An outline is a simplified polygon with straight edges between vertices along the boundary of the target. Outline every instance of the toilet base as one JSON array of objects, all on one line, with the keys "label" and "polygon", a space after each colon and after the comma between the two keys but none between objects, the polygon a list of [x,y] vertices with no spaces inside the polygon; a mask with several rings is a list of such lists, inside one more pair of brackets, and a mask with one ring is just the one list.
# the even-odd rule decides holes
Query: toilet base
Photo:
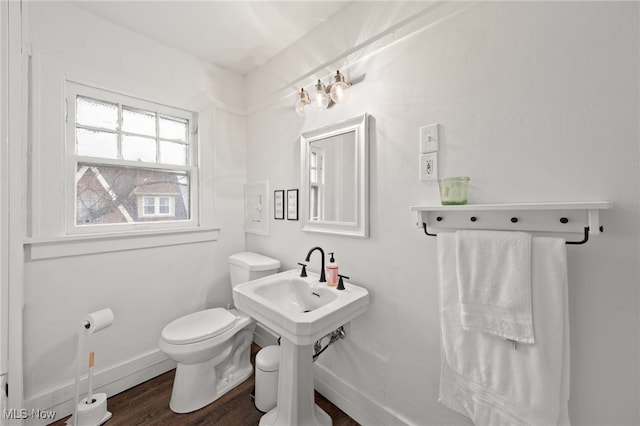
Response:
[{"label": "toilet base", "polygon": [[[225,377],[217,379],[215,374],[210,374],[206,377],[200,376],[196,383],[190,376],[185,380],[189,383],[188,387],[180,385],[181,380],[174,381],[169,407],[174,413],[187,413],[192,412],[204,407],[218,399],[235,387],[249,378],[253,372],[251,364],[234,372]],[[189,371],[190,365],[179,366],[177,368],[184,367],[181,371],[176,373],[176,379],[178,379],[179,372],[183,377],[199,373],[196,371]],[[214,371],[215,366],[211,365],[211,371]]]}]

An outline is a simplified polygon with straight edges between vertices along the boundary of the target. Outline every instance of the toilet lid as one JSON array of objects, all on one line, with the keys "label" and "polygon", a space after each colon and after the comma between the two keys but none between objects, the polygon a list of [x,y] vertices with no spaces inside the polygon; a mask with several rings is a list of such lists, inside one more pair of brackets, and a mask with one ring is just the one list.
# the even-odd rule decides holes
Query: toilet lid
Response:
[{"label": "toilet lid", "polygon": [[177,319],[168,324],[163,330],[161,334],[163,340],[168,343],[177,344],[185,344],[194,343],[209,339],[218,335],[226,331],[231,328],[237,319],[237,317],[227,310],[222,308],[214,308],[192,313]]}]

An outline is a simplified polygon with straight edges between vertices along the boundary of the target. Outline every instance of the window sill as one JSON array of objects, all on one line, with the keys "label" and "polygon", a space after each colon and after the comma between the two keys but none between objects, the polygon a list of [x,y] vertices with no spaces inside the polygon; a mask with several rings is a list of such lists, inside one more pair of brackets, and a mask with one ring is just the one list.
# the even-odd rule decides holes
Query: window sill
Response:
[{"label": "window sill", "polygon": [[157,231],[143,231],[116,233],[74,235],[59,237],[35,239],[26,239],[24,244],[27,251],[27,258],[32,261],[38,260],[122,251],[213,241],[218,240],[220,228],[216,227],[204,227],[202,228],[176,229]]}]

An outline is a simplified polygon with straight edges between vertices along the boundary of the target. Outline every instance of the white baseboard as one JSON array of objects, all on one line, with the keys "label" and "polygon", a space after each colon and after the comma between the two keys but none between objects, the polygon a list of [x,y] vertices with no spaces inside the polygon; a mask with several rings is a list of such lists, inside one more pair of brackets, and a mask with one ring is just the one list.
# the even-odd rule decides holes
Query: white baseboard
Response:
[{"label": "white baseboard", "polygon": [[315,389],[328,400],[343,411],[357,422],[363,425],[376,425],[380,426],[391,425],[410,425],[411,423],[395,412],[381,403],[364,394],[353,386],[339,378],[324,366],[316,363],[314,366],[314,381]]},{"label": "white baseboard", "polygon": [[[160,350],[154,350],[138,357],[130,359],[122,363],[94,373],[94,393],[106,393],[108,397],[112,396],[175,368],[177,363],[167,358]],[[32,410],[49,411],[56,411],[54,422],[73,413],[75,382],[71,381],[55,388],[44,391],[25,400],[25,408],[29,414]],[[29,419],[28,425],[39,426],[49,424],[53,420]],[[85,373],[80,382],[80,392],[81,396],[87,392],[87,378]]]}]

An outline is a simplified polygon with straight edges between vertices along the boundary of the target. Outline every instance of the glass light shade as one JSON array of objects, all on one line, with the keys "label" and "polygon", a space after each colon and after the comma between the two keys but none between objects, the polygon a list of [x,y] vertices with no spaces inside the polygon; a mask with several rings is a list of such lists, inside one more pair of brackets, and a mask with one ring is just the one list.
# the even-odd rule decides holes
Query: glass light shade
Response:
[{"label": "glass light shade", "polygon": [[319,79],[316,88],[316,93],[312,103],[315,109],[320,110],[326,109],[329,103],[330,98],[328,94],[326,93],[326,89],[323,83]]},{"label": "glass light shade", "polygon": [[329,101],[330,97],[326,93],[322,93],[318,92],[315,98],[313,103],[314,107],[318,110],[322,110],[327,108]]},{"label": "glass light shade", "polygon": [[301,117],[305,116],[306,110],[305,112],[305,107],[307,104],[305,103],[300,99],[299,98],[295,105],[295,109],[297,114]]},{"label": "glass light shade", "polygon": [[306,111],[305,110],[306,105],[310,104],[311,102],[308,93],[302,88],[299,93],[298,96],[298,100],[296,101],[295,108],[296,112],[300,117],[304,116]]},{"label": "glass light shade", "polygon": [[351,91],[349,85],[344,82],[340,81],[335,83],[331,86],[330,95],[331,99],[336,103],[340,103],[345,102],[350,98]]}]

